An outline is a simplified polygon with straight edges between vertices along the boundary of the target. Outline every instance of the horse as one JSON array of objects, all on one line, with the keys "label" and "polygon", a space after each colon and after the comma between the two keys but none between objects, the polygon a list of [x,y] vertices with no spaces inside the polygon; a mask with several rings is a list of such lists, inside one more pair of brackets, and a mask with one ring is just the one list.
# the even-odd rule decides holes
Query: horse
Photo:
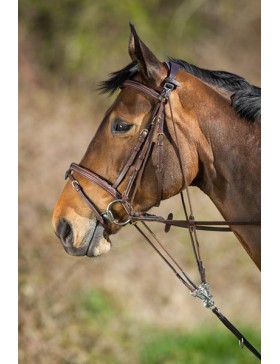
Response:
[{"label": "horse", "polygon": [[111,74],[109,79],[101,83],[100,90],[106,93],[119,92],[114,102],[109,108],[79,165],[73,163],[66,174],[68,180],[55,206],[52,219],[53,227],[67,254],[94,257],[108,252],[111,247],[110,237],[121,229],[126,223],[133,222],[132,216],[144,217],[151,208],[192,186],[197,186],[211,199],[256,266],[261,270],[261,230],[259,225],[250,222],[260,221],[261,208],[260,167],[261,106],[261,89],[251,84],[241,76],[228,72],[203,69],[180,59],[169,58],[169,62],[161,62],[137,34],[132,24],[128,48],[131,61],[126,67]]}]

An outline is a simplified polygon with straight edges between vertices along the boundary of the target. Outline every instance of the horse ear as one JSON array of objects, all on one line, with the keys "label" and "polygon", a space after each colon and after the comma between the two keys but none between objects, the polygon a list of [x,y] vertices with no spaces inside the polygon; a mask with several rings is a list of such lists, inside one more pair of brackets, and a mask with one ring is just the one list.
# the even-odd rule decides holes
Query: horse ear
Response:
[{"label": "horse ear", "polygon": [[131,32],[129,42],[129,46],[128,48],[130,56],[132,60],[137,62],[139,66],[141,74],[146,78],[148,82],[151,82],[159,85],[164,77],[164,73],[165,68],[164,66],[144,43],[139,37],[133,24],[130,22],[130,26]]}]

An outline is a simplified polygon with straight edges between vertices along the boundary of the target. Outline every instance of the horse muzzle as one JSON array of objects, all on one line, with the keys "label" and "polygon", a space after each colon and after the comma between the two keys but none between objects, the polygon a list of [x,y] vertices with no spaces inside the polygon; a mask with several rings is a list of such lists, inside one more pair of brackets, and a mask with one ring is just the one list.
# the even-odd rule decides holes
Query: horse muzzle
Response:
[{"label": "horse muzzle", "polygon": [[72,219],[60,218],[57,223],[53,218],[53,222],[55,233],[59,238],[65,251],[69,254],[75,256],[82,256],[95,257],[109,252],[111,245],[108,232],[104,228],[96,219],[90,219],[76,216]]}]

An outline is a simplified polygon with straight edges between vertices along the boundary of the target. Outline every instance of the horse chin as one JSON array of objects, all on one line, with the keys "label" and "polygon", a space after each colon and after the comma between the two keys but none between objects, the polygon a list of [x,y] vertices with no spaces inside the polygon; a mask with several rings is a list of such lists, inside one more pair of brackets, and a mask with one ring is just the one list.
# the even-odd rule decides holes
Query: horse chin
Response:
[{"label": "horse chin", "polygon": [[108,234],[104,228],[100,223],[97,223],[95,227],[91,238],[87,249],[86,255],[89,257],[95,257],[108,253],[111,248],[111,242]]}]

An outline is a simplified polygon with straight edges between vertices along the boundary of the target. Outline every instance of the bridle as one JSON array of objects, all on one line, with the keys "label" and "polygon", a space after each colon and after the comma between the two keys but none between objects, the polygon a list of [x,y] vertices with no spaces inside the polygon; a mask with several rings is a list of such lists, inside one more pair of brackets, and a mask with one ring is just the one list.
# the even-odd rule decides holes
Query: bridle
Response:
[{"label": "bridle", "polygon": [[[131,80],[127,80],[123,83],[122,88],[131,87],[135,89],[148,98],[157,101],[151,116],[148,121],[145,127],[141,132],[129,158],[115,182],[112,185],[96,173],[76,163],[72,163],[66,173],[65,178],[69,178],[72,182],[72,185],[76,190],[92,209],[97,219],[105,228],[108,223],[113,223],[121,226],[138,221],[143,221],[164,223],[167,231],[172,225],[174,226],[187,228],[194,227],[198,230],[221,231],[232,231],[227,227],[219,228],[212,225],[259,225],[261,221],[196,221],[191,217],[188,221],[167,219],[154,215],[136,213],[133,209],[133,202],[137,188],[137,184],[141,179],[146,164],[156,136],[157,140],[157,149],[158,157],[156,169],[157,183],[157,200],[154,206],[159,206],[161,200],[162,194],[163,154],[164,132],[165,106],[169,100],[170,93],[180,85],[175,79],[179,68],[178,64],[171,62],[169,64],[169,76],[163,81],[163,88],[161,92],[155,90],[137,81]],[[76,172],[85,178],[96,184],[116,199],[109,203],[104,212],[100,212],[83,190],[78,181],[73,177],[72,172]],[[121,203],[128,217],[126,221],[122,222],[115,219],[111,210],[115,203]],[[118,192],[118,188],[132,167],[133,169],[123,193]],[[182,171],[184,178],[185,188],[188,189],[184,172]],[[136,185],[131,197],[132,188],[136,180]],[[182,157],[179,158],[180,165],[182,170]],[[177,151],[180,153],[180,147]],[[174,126],[175,134],[176,130]]]},{"label": "bridle", "polygon": [[[155,90],[135,80],[126,80],[121,88],[132,87],[156,104],[147,123],[140,133],[131,154],[113,185],[94,172],[76,163],[72,163],[66,173],[65,177],[71,180],[72,185],[92,210],[96,218],[104,227],[108,229],[108,223],[121,226],[132,223],[136,228],[167,264],[181,281],[190,291],[192,295],[201,299],[206,307],[210,309],[238,339],[241,347],[245,346],[260,359],[260,354],[218,309],[215,304],[206,279],[205,269],[201,258],[196,230],[221,231],[232,231],[229,226],[240,225],[260,225],[260,221],[198,221],[194,218],[188,186],[182,163],[176,128],[173,117],[169,96],[181,84],[175,79],[180,67],[177,63],[169,62],[167,66],[169,71],[168,77],[164,79],[161,91]],[[143,213],[135,212],[133,208],[133,202],[149,157],[155,144],[157,148],[157,163],[156,167],[157,185],[157,198],[155,206],[159,205],[162,198],[162,183],[164,167],[163,163],[165,107],[169,105],[178,153],[180,166],[188,201],[189,214],[182,191],[181,196],[182,204],[185,215],[185,220],[173,220],[173,215],[169,214],[167,219],[160,216]],[[165,225],[165,231],[169,232],[171,225],[188,229],[201,280],[201,284],[197,286],[185,273],[179,265],[163,246],[149,227],[146,222],[157,222]],[[105,211],[101,212],[87,195],[77,179],[73,175],[73,171],[96,184],[112,196],[114,200],[109,203]],[[121,204],[127,217],[126,221],[116,220],[111,208],[116,204]],[[140,222],[160,247],[160,250],[136,223]],[[128,180],[122,194],[117,189],[127,176]]]},{"label": "bridle", "polygon": [[[116,181],[112,185],[104,179],[92,171],[75,163],[71,164],[67,172],[65,177],[71,179],[73,187],[80,193],[82,197],[90,206],[99,222],[105,227],[108,223],[114,223],[118,225],[124,225],[130,222],[134,222],[140,215],[135,213],[132,206],[137,189],[137,185],[140,181],[153,145],[155,137],[157,139],[158,157],[156,170],[157,182],[157,200],[155,206],[159,206],[162,196],[163,153],[163,146],[164,134],[163,130],[164,122],[165,105],[168,99],[170,94],[179,84],[175,79],[179,67],[176,63],[171,63],[170,72],[169,77],[164,80],[163,90],[160,92],[152,89],[137,81],[131,80],[127,80],[123,83],[122,88],[129,87],[134,88],[152,101],[155,105],[152,114],[144,128],[141,132],[129,158],[123,168]],[[78,181],[73,177],[72,172],[77,172],[85,178],[95,183],[106,191],[115,198],[107,207],[105,211],[101,213],[83,191]],[[121,203],[126,213],[129,217],[126,222],[116,221],[111,210],[114,203]],[[122,195],[118,190],[118,188],[127,175],[131,168],[133,169],[129,176],[127,184]],[[151,215],[141,214],[141,218],[150,217]],[[134,184],[136,184],[136,188],[132,191]]]}]

